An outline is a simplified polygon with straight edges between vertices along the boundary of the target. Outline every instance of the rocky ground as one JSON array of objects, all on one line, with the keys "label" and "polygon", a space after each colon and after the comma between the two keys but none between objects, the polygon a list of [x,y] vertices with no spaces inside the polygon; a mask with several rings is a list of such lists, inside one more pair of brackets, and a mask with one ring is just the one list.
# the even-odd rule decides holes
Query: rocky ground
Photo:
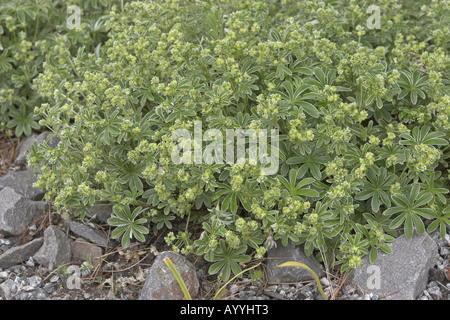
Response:
[{"label": "rocky ground", "polygon": [[[202,259],[195,256],[184,257],[169,251],[163,239],[164,234],[150,235],[145,243],[135,243],[124,249],[109,237],[110,231],[106,221],[111,212],[111,206],[102,206],[94,208],[91,219],[80,222],[67,215],[56,214],[50,203],[43,201],[43,192],[32,187],[36,177],[26,168],[24,154],[33,141],[42,142],[48,133],[34,135],[21,142],[19,149],[14,150],[14,144],[0,145],[0,150],[14,151],[14,156],[0,154],[0,300],[96,300],[179,299],[183,297],[178,285],[165,267],[163,257],[170,257],[196,299],[210,300],[216,296],[221,299],[254,300],[305,300],[322,299],[317,286],[308,273],[299,268],[277,268],[276,264],[290,259],[308,264],[318,275],[325,292],[331,299],[344,300],[409,299],[430,300],[450,300],[450,272],[449,265],[450,243],[450,227],[444,239],[436,233],[408,238],[401,236],[392,243],[394,253],[390,255],[381,255],[373,266],[366,259],[362,266],[349,275],[339,275],[335,271],[327,274],[322,265],[313,258],[305,256],[300,248],[292,246],[284,247],[280,245],[270,250],[266,259],[252,262],[242,268],[248,268],[260,263],[258,267],[231,282],[220,294],[216,276],[209,276],[207,272],[209,264]],[[178,221],[173,227],[183,229],[183,221]]]}]

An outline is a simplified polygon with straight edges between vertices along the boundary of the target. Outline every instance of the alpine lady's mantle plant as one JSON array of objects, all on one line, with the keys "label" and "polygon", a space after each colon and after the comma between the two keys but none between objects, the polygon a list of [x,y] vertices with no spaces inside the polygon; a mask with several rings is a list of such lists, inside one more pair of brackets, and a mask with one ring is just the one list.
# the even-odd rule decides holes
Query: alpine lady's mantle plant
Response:
[{"label": "alpine lady's mantle plant", "polygon": [[[193,128],[193,142],[191,138],[192,133],[185,129],[177,129],[172,132],[172,141],[177,142],[173,148],[171,154],[171,159],[174,164],[201,164],[205,162],[207,164],[224,164],[225,160],[227,164],[239,164],[244,165],[247,160],[250,164],[257,165],[260,161],[260,174],[271,175],[278,173],[279,159],[279,138],[277,129],[272,129],[269,137],[266,129],[258,128],[258,133],[253,129],[227,129],[225,135],[218,129],[209,129],[203,134],[201,121],[194,121]],[[268,151],[268,138],[271,142],[271,147]],[[246,146],[248,143],[248,151]]]},{"label": "alpine lady's mantle plant", "polygon": [[[108,222],[114,227],[113,238],[121,238],[125,247],[133,239],[144,242],[146,233],[172,227],[174,218],[184,218],[189,226],[184,232],[169,232],[165,240],[177,251],[202,255],[213,263],[209,271],[226,279],[252,257],[261,258],[276,242],[303,244],[307,255],[314,254],[329,266],[341,265],[341,271],[357,267],[366,253],[375,262],[378,250],[392,252],[388,244],[400,231],[409,236],[438,228],[443,235],[450,220],[450,210],[447,202],[450,116],[448,36],[449,1],[378,1],[381,16],[380,29],[366,29],[366,3],[359,1],[280,1],[226,0],[200,1],[133,1],[122,10],[114,8],[107,19],[108,39],[102,48],[94,52],[79,50],[75,57],[63,49],[48,56],[44,71],[34,83],[39,93],[51,100],[35,110],[43,119],[40,124],[48,127],[62,140],[54,150],[44,144],[31,150],[29,160],[34,167],[42,166],[37,186],[47,190],[47,196],[61,210],[72,210],[82,220],[91,207],[102,200],[114,204],[114,214]],[[173,163],[171,154],[177,143],[171,136],[175,130],[184,129],[193,134],[195,121],[202,121],[202,131],[234,129],[279,130],[279,170],[273,175],[261,175],[262,162],[246,161],[239,163]],[[193,222],[204,227],[200,233],[191,233]],[[205,142],[192,148],[207,148]]]},{"label": "alpine lady's mantle plant", "polygon": [[[34,89],[33,81],[43,69],[44,58],[50,59],[49,54],[54,59],[53,63],[66,63],[68,59],[63,56],[77,51],[81,46],[85,46],[87,51],[93,50],[105,37],[105,29],[101,18],[111,6],[110,0],[15,0],[2,0],[0,4],[0,130],[12,134],[7,128],[14,129],[14,134],[19,138],[22,134],[29,136],[33,129],[40,129],[38,114],[34,113],[34,108],[46,100],[44,94],[42,98]],[[71,29],[65,27],[67,18],[67,8],[72,5],[76,6],[82,14],[79,21],[79,28]],[[48,72],[46,76],[51,76]]]}]

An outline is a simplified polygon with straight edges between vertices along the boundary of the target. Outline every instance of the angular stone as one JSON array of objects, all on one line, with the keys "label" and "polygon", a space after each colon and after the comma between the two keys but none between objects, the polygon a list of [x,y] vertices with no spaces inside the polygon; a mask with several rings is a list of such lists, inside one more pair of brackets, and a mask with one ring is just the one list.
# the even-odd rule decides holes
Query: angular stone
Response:
[{"label": "angular stone", "polygon": [[50,270],[53,270],[53,268],[58,267],[66,263],[70,262],[71,258],[71,241],[66,235],[59,227],[52,225],[47,228],[44,232],[44,242],[42,246],[38,252],[34,256],[34,261],[44,266]]},{"label": "angular stone", "polygon": [[69,220],[64,223],[69,227],[71,232],[72,232],[78,237],[80,237],[94,244],[104,247],[106,247],[108,243],[108,239],[105,233],[86,224],[74,221]]},{"label": "angular stone", "polygon": [[370,264],[368,256],[364,257],[362,265],[353,271],[349,278],[353,278],[354,283],[358,285],[362,292],[377,295],[382,299],[391,300],[415,300],[426,289],[428,281],[429,271],[437,262],[438,248],[435,242],[428,234],[421,235],[415,234],[409,239],[404,234],[390,244],[394,253],[390,254],[379,251],[377,260],[374,264]]},{"label": "angular stone", "polygon": [[304,249],[302,245],[293,245],[290,241],[287,246],[283,246],[280,241],[277,241],[277,247],[268,250],[267,277],[269,283],[284,283],[297,282],[314,279],[312,275],[305,269],[298,267],[278,267],[276,266],[288,261],[294,261],[302,263],[306,265],[314,271],[320,279],[323,275],[323,266],[312,256],[308,257],[304,252]]},{"label": "angular stone", "polygon": [[197,295],[199,288],[199,283],[196,272],[195,266],[182,256],[171,251],[166,251],[159,254],[148,271],[146,276],[146,280],[143,286],[139,299],[142,300],[180,300],[184,299],[184,295],[177,281],[172,273],[165,263],[164,258],[168,257],[174,265],[185,283],[190,294],[193,298]]},{"label": "angular stone", "polygon": [[[19,166],[22,166],[27,164],[27,153],[30,149],[33,143],[36,142],[38,146],[39,145],[46,141],[50,133],[48,132],[43,132],[39,134],[35,133],[34,133],[30,136],[25,138],[22,142],[19,148],[18,154],[15,160],[15,164]],[[59,138],[55,136],[52,140],[47,142],[49,146],[53,148],[56,147],[60,140]]]},{"label": "angular stone", "polygon": [[103,223],[107,223],[107,220],[111,217],[113,208],[111,205],[97,205],[88,210],[94,218],[95,215],[95,219],[99,222]]},{"label": "angular stone", "polygon": [[28,170],[23,170],[25,171],[10,172],[4,176],[0,177],[0,190],[5,189],[3,188],[8,187],[12,189],[16,192],[21,194],[25,197],[31,200],[42,200],[45,194],[45,191],[33,187],[33,184],[36,182],[37,178],[32,172]]},{"label": "angular stone", "polygon": [[0,255],[0,268],[4,269],[18,264],[27,260],[37,252],[44,242],[44,238],[39,238],[31,241],[23,245],[12,248]]},{"label": "angular stone", "polygon": [[39,134],[35,133],[34,133],[30,135],[31,136],[25,138],[21,143],[19,149],[18,154],[15,160],[15,164],[19,166],[25,165],[27,161],[26,154],[31,147],[32,144],[36,141]]},{"label": "angular stone", "polygon": [[44,201],[34,201],[27,199],[21,194],[8,187],[6,187],[0,191],[0,233],[7,235],[20,235],[27,230],[27,229],[36,219],[45,214],[48,208],[48,204]]},{"label": "angular stone", "polygon": [[101,262],[102,249],[94,244],[87,242],[83,238],[79,238],[71,244],[72,259],[77,262],[81,263],[88,260],[89,256],[95,269]]},{"label": "angular stone", "polygon": [[7,279],[6,281],[0,284],[0,297],[2,297],[4,299],[10,299],[13,295],[12,289],[15,284],[13,280],[11,279]]}]

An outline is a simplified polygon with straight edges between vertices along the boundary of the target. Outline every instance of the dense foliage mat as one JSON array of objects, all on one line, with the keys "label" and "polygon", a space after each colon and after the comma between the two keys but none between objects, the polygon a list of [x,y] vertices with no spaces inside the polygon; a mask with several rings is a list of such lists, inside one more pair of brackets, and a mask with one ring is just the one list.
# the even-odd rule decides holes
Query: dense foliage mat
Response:
[{"label": "dense foliage mat", "polygon": [[[3,0],[0,4],[0,130],[11,129],[7,131],[10,135],[14,134],[17,138],[23,135],[29,136],[34,128],[36,130],[41,128],[38,122],[39,118],[33,109],[44,101],[34,89],[33,81],[42,70],[48,53],[54,51],[54,47],[64,45],[72,53],[83,47],[90,51],[94,49],[105,37],[106,31],[102,20],[111,6],[111,1],[105,0],[72,0],[68,1],[58,0]],[[54,64],[68,62],[65,60],[58,60],[63,57],[55,56]],[[76,6],[79,11],[70,10],[72,6]],[[59,54],[67,54],[65,50]],[[74,16],[79,13],[79,17]]]},{"label": "dense foliage mat", "polygon": [[[276,242],[302,244],[308,255],[314,254],[329,267],[340,265],[342,271],[357,267],[366,253],[374,263],[378,250],[391,253],[389,244],[400,232],[410,236],[439,228],[443,236],[450,221],[450,208],[447,203],[449,180],[448,168],[450,123],[448,34],[449,30],[449,1],[300,1],[294,0],[272,1],[217,0],[207,1],[132,1],[122,8],[114,6],[104,21],[108,39],[95,51],[90,46],[71,53],[70,37],[61,38],[46,52],[44,70],[34,81],[35,88],[45,102],[34,110],[42,119],[39,124],[49,128],[62,140],[54,150],[45,144],[31,149],[28,162],[41,172],[36,186],[47,189],[47,196],[61,210],[73,210],[81,220],[89,214],[89,207],[106,202],[114,205],[114,213],[108,222],[114,228],[112,236],[121,239],[125,247],[132,239],[144,242],[146,234],[170,227],[176,217],[187,220],[185,232],[169,232],[165,240],[177,251],[202,255],[213,264],[209,271],[225,279],[241,271],[241,264],[263,256]],[[247,161],[220,161],[220,149],[228,158],[237,151],[224,148],[225,131],[242,129],[267,139],[267,153],[257,151],[249,139],[246,143]],[[174,150],[186,150],[182,162],[174,160]],[[278,170],[267,175],[268,157]],[[202,226],[202,233],[191,232],[191,224]],[[199,144],[195,135],[205,133]]]}]

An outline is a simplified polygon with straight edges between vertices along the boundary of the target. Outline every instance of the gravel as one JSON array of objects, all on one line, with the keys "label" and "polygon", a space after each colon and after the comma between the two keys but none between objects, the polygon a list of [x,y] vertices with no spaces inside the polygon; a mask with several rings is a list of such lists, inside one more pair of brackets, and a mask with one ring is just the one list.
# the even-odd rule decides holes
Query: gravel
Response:
[{"label": "gravel", "polygon": [[[81,265],[76,265],[83,280],[79,288],[73,288],[68,285],[72,280],[73,274],[63,270],[48,270],[30,258],[17,265],[2,269],[0,267],[0,300],[138,300],[145,278],[145,274],[154,261],[155,255],[150,252],[147,260],[142,261],[140,256],[135,260],[126,260],[126,252],[109,259],[114,255],[110,255],[103,262],[98,274],[103,275],[103,287],[95,277],[92,270],[83,270]],[[296,283],[268,283],[262,280],[255,280],[250,278],[251,274],[247,273],[230,284],[224,292],[223,299],[238,300],[323,300],[315,282],[311,279]],[[438,246],[440,255],[436,266],[430,270],[428,284],[425,290],[419,295],[418,300],[450,300],[450,283],[446,276],[449,266],[450,237],[448,233],[444,239],[440,238],[436,232],[430,235]],[[320,279],[323,289],[327,296],[339,300],[378,300],[384,298],[373,293],[365,294],[350,283],[341,283],[334,276],[324,277]],[[200,259],[196,266],[201,287],[198,299],[211,299],[217,290],[216,276],[208,276],[207,271],[210,264]],[[13,246],[15,242],[0,238],[0,245],[5,251]],[[114,285],[116,290],[112,290],[108,279],[114,279]],[[157,249],[163,252],[163,243]]]}]

